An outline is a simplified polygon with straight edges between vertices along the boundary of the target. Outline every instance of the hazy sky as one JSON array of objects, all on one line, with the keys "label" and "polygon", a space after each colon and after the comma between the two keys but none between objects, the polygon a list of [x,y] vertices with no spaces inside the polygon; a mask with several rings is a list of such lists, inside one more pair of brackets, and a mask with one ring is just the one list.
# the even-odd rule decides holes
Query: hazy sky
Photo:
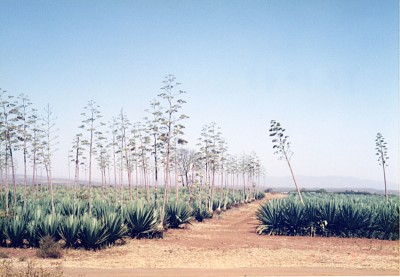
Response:
[{"label": "hazy sky", "polygon": [[89,99],[98,103],[105,118],[110,120],[123,107],[131,121],[141,120],[150,102],[159,92],[164,75],[174,74],[187,92],[184,112],[191,117],[185,122],[187,138],[193,145],[203,125],[215,121],[221,128],[232,154],[257,151],[269,176],[285,176],[289,174],[286,164],[273,155],[271,139],[267,136],[271,118],[280,121],[290,137],[294,151],[293,164],[295,174],[313,176],[351,176],[365,179],[382,180],[382,172],[375,157],[375,136],[380,131],[388,142],[389,154],[388,180],[398,183],[399,99],[399,59],[398,52],[399,10],[398,1],[338,1],[268,1],[188,1],[72,1],[33,1],[1,0],[0,5],[0,87],[12,94],[26,93],[39,109],[50,103],[57,118],[60,140],[54,166],[56,174],[67,176],[67,152],[81,119],[80,114]]}]

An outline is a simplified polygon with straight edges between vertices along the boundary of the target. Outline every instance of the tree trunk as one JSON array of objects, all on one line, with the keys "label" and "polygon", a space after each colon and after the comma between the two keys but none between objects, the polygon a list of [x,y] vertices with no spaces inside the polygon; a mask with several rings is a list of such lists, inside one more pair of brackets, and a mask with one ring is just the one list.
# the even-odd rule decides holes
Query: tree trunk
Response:
[{"label": "tree trunk", "polygon": [[157,153],[157,138],[155,132],[154,134],[154,165],[155,175],[154,194],[155,199],[154,200],[155,209],[157,209],[157,202],[158,184],[158,170]]},{"label": "tree trunk", "polygon": [[8,171],[8,147],[6,144],[5,162],[5,200],[6,216],[10,215],[9,214],[9,188]]},{"label": "tree trunk", "polygon": [[302,204],[303,205],[305,205],[300,191],[296,181],[295,178],[291,165],[286,155],[285,156],[286,160],[288,164],[292,177],[293,180],[299,197]]},{"label": "tree trunk", "polygon": [[167,141],[166,163],[165,174],[165,181],[163,198],[163,202],[161,210],[161,214],[160,218],[161,222],[160,223],[162,228],[165,215],[165,210],[167,199],[169,183],[170,160],[170,150],[171,130],[171,123],[169,123],[169,127]]},{"label": "tree trunk", "polygon": [[79,186],[79,136],[77,136],[77,145],[75,161],[75,174],[74,191],[74,202],[75,204],[77,193],[77,186]]},{"label": "tree trunk", "polygon": [[[27,193],[26,189],[27,183],[27,169],[26,152],[26,145],[25,145],[24,146],[24,159],[23,157],[24,161],[24,204],[23,208],[25,212],[26,210]],[[24,141],[24,145],[25,143]]]},{"label": "tree trunk", "polygon": [[384,179],[385,192],[386,204],[388,204],[388,197],[387,186],[386,177],[385,168],[385,164],[386,163],[382,162],[383,173]]},{"label": "tree trunk", "polygon": [[13,183],[13,187],[14,201],[14,205],[16,205],[17,199],[16,182],[15,173],[15,169],[13,156],[12,151],[11,144],[9,144],[9,149],[11,164],[12,175]]},{"label": "tree trunk", "polygon": [[175,145],[174,152],[175,150],[174,157],[174,168],[175,182],[176,198],[176,205],[179,201],[179,193],[178,178],[177,161],[177,143],[175,138]]}]

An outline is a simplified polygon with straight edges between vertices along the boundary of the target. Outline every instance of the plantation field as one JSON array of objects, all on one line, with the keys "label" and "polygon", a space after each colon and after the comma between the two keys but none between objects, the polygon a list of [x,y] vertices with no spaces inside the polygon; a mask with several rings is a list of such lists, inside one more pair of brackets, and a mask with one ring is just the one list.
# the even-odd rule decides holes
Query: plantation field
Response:
[{"label": "plantation field", "polygon": [[[164,239],[128,239],[126,244],[116,246],[98,251],[89,251],[82,249],[71,249],[65,250],[65,256],[60,260],[65,276],[207,276],[216,276],[307,275],[399,275],[399,241],[394,241],[370,239],[314,237],[262,236],[256,234],[257,221],[255,214],[260,205],[264,200],[259,200],[246,205],[231,209],[217,217],[200,223],[196,222],[184,229],[169,229],[164,235]],[[34,249],[23,249],[1,248],[0,251],[8,253],[16,266],[25,266],[27,259],[34,260],[39,265],[46,267],[56,267],[57,260],[45,260],[37,258]],[[268,195],[267,198],[285,197],[281,195]]]}]

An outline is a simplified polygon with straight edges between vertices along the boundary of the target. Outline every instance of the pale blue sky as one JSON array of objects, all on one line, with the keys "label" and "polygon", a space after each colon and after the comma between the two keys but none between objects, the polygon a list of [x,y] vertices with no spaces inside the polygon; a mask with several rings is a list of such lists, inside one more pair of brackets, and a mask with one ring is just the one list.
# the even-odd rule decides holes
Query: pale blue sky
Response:
[{"label": "pale blue sky", "polygon": [[382,173],[375,158],[374,141],[377,132],[381,132],[388,142],[390,161],[387,179],[397,183],[399,126],[398,111],[399,100],[398,1],[214,1],[27,1],[1,0],[0,6],[0,87],[16,95],[22,93],[28,94],[40,110],[49,102],[53,106],[59,128],[60,142],[55,165],[56,174],[65,175],[67,150],[81,120],[80,113],[88,100],[93,99],[100,105],[105,118],[109,119],[123,107],[131,121],[141,120],[150,100],[158,94],[164,75],[174,74],[187,92],[185,112],[191,117],[186,123],[187,139],[192,142],[199,136],[202,125],[215,121],[221,128],[232,153],[256,151],[270,176],[285,176],[289,173],[285,164],[272,155],[272,144],[267,132],[271,118],[280,121],[291,138],[294,152],[293,165],[296,174],[314,176],[338,175],[377,180],[382,180]]}]

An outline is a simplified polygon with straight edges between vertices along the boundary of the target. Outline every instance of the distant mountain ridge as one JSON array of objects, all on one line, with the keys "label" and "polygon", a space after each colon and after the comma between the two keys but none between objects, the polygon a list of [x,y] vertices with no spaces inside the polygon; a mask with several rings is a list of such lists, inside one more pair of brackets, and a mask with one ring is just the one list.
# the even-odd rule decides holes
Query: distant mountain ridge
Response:
[{"label": "distant mountain ridge", "polygon": [[[383,182],[352,177],[336,176],[325,176],[321,177],[307,176],[298,175],[300,176],[296,176],[296,180],[300,188],[313,189],[317,188],[328,189],[328,188],[333,189],[345,190],[346,189],[360,190],[379,191],[384,191],[384,186]],[[273,188],[284,187],[292,187],[294,186],[292,178],[289,176],[280,177],[272,176],[266,176],[265,186]],[[387,185],[388,190],[395,191],[399,192],[399,185],[393,182],[388,182]]]}]

